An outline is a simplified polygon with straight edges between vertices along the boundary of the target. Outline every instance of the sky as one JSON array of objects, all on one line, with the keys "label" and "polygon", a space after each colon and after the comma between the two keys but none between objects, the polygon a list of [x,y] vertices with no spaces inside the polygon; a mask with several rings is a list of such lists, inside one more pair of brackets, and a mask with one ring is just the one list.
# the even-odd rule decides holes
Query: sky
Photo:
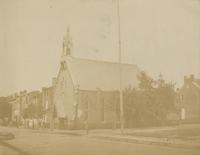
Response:
[{"label": "sky", "polygon": [[[0,0],[0,96],[9,95],[26,89],[27,91],[39,90],[43,87],[51,86],[51,82],[52,78],[57,76],[59,68],[60,59],[62,50],[62,39],[69,25],[73,44],[72,55],[75,57],[108,61],[118,61],[118,36],[116,0]],[[200,0],[120,0],[121,31],[122,51],[122,59],[123,63],[137,64],[140,69],[145,71],[151,76],[156,79],[161,72],[166,81],[176,82],[178,87],[182,85],[184,75],[193,74],[200,78]]]}]

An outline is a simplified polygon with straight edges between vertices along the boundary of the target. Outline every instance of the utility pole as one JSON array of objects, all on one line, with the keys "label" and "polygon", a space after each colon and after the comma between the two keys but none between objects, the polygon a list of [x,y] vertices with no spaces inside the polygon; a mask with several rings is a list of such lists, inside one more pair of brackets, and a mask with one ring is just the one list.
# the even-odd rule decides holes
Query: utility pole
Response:
[{"label": "utility pole", "polygon": [[124,113],[123,98],[122,83],[122,67],[121,52],[121,31],[120,16],[120,4],[119,0],[117,0],[117,9],[118,25],[118,44],[119,60],[119,83],[120,87],[119,85],[120,101],[120,125],[121,133],[123,133],[124,127]]},{"label": "utility pole", "polygon": [[48,95],[48,98],[50,98],[50,102],[49,101],[50,105],[50,118],[51,116],[50,121],[50,128],[52,132],[54,129],[54,124],[55,126],[54,122],[54,118],[55,106],[54,98],[55,92],[55,87],[57,79],[57,78],[54,77],[52,80],[52,87],[47,89],[47,92],[48,90],[50,95],[51,93],[50,97]]},{"label": "utility pole", "polygon": [[51,93],[51,98],[50,96],[51,101],[48,103],[50,103],[49,107],[50,105],[50,118],[51,116],[50,121],[50,130],[53,131],[54,129],[54,109],[55,111],[54,106],[54,86],[51,87],[53,88],[48,88],[47,91],[50,91],[49,94]]}]

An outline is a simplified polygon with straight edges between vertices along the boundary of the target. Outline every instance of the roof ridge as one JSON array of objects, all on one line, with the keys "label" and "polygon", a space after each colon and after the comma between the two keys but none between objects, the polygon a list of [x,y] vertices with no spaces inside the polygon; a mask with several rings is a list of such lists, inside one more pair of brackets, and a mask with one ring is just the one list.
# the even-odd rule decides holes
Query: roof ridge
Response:
[{"label": "roof ridge", "polygon": [[[114,64],[118,64],[118,62],[111,61],[101,60],[94,59],[84,58],[76,57],[68,56],[70,57],[66,57],[69,58],[76,59],[86,61],[88,61],[100,63]],[[122,65],[131,65],[138,66],[136,64],[126,63],[122,63]]]}]

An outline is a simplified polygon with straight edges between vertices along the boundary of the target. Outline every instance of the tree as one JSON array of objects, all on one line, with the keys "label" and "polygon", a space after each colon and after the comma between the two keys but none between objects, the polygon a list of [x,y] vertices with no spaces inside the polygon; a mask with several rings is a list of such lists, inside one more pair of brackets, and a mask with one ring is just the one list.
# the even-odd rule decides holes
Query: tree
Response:
[{"label": "tree", "polygon": [[155,94],[157,110],[156,112],[158,113],[159,119],[164,120],[166,120],[169,113],[174,112],[175,108],[175,102],[176,94],[174,88],[175,84],[171,83],[172,82],[168,83],[163,82],[163,84],[158,86],[157,90],[156,88],[155,90]]},{"label": "tree", "polygon": [[151,78],[144,72],[140,72],[142,73],[137,77],[140,82],[139,84],[139,88],[142,90],[151,90],[153,88],[153,84],[156,82]]},{"label": "tree", "polygon": [[10,118],[11,117],[11,113],[12,109],[11,105],[7,102],[5,98],[0,98],[0,119],[7,118],[5,117]]},{"label": "tree", "polygon": [[166,83],[160,75],[158,80],[155,80],[150,77],[144,72],[142,72],[138,78],[139,82],[140,81],[139,85],[139,89],[137,90],[133,88],[128,88],[124,90],[124,102],[125,118],[127,125],[127,126],[140,125],[157,125],[162,123],[166,121],[169,113],[174,110],[175,94],[174,88],[174,84],[170,83]]},{"label": "tree", "polygon": [[24,118],[41,118],[43,114],[43,109],[42,105],[38,104],[29,104],[27,108],[25,109],[23,113],[24,113]]}]

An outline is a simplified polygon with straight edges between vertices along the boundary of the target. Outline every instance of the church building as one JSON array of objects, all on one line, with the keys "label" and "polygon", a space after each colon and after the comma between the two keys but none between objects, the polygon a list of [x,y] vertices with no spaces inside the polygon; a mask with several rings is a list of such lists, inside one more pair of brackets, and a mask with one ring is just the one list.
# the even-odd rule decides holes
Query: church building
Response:
[{"label": "church building", "polygon": [[[63,40],[63,50],[60,62],[60,67],[59,72],[57,76],[56,81],[54,88],[54,97],[53,97],[56,110],[56,113],[59,123],[64,126],[68,126],[83,127],[87,124],[92,128],[101,128],[110,127],[114,124],[119,123],[119,100],[120,76],[120,71],[119,64],[115,62],[109,62],[76,58],[71,55],[72,49],[72,40],[68,29],[67,33]],[[140,69],[136,65],[130,64],[122,64],[121,72],[122,74],[122,88],[124,89],[129,87],[133,87],[137,88],[139,83],[137,77],[140,73]]]}]

